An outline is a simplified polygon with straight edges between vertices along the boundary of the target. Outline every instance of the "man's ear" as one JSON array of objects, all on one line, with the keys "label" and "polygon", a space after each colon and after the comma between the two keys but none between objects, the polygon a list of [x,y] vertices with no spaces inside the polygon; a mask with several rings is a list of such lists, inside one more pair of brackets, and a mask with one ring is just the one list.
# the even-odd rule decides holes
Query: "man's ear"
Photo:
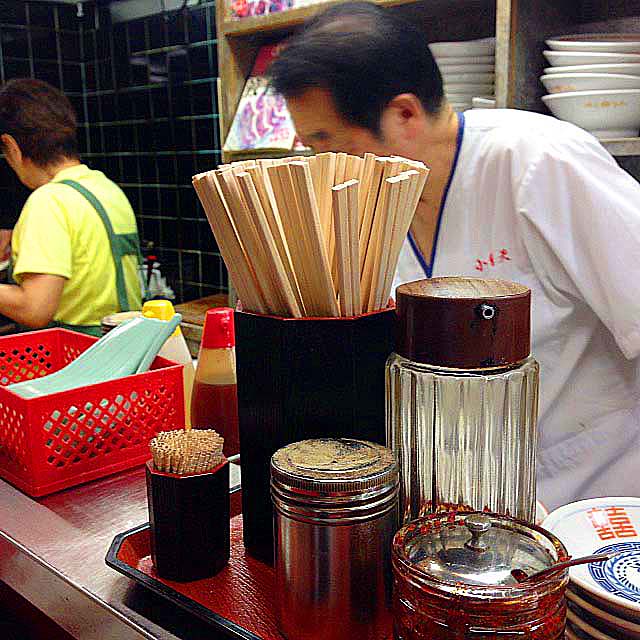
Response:
[{"label": "man's ear", "polygon": [[9,134],[1,134],[0,139],[3,153],[4,153],[10,166],[14,167],[18,166],[22,163],[23,157],[22,152],[14,137]]},{"label": "man's ear", "polygon": [[424,109],[419,99],[414,94],[404,93],[396,96],[388,103],[383,112],[381,119],[381,130],[385,136],[401,137],[407,139],[415,139],[416,133],[420,130],[424,123],[425,115]]}]

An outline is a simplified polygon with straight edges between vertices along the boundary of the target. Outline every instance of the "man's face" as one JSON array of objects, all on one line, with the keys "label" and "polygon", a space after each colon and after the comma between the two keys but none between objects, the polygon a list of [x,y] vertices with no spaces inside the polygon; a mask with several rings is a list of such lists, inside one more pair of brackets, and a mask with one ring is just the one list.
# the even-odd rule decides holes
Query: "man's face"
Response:
[{"label": "man's face", "polygon": [[319,88],[312,88],[307,90],[299,96],[287,99],[287,105],[293,119],[297,134],[305,145],[310,147],[317,153],[330,151],[347,153],[361,156],[368,152],[381,156],[389,155],[392,151],[384,141],[384,136],[377,136],[369,130],[359,126],[351,124],[337,112],[334,101],[329,91]]}]

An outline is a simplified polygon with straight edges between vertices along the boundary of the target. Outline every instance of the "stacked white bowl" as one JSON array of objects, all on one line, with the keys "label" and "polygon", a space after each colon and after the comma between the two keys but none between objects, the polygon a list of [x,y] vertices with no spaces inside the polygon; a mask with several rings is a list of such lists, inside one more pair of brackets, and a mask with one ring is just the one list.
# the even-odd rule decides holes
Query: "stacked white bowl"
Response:
[{"label": "stacked white bowl", "polygon": [[542,52],[551,66],[545,69],[541,80],[548,92],[542,99],[546,106],[556,117],[573,123],[591,132],[600,139],[637,137],[640,129],[640,34],[588,34],[584,35],[566,35],[545,41],[550,50]]},{"label": "stacked white bowl", "polygon": [[471,108],[474,96],[493,100],[494,92],[495,50],[495,37],[476,40],[466,41],[433,43],[429,46],[443,77],[445,95],[448,101],[456,111],[463,111]]},{"label": "stacked white bowl", "polygon": [[594,554],[614,554],[607,561],[576,566],[569,570],[570,580],[567,593],[568,612],[567,617],[566,640],[638,640],[640,636],[640,525],[640,498],[630,497],[608,497],[575,502],[557,509],[544,519],[542,526],[555,535],[564,543],[570,556],[578,558]]}]

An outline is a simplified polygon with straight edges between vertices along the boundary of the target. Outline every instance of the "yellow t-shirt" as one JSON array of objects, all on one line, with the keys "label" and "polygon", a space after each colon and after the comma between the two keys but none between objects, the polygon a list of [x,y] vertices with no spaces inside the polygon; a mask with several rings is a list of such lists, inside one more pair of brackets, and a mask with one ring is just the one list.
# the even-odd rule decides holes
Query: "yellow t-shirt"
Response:
[{"label": "yellow t-shirt", "polygon": [[[67,179],[76,181],[90,191],[101,202],[109,217],[115,234],[135,233],[137,229],[133,210],[123,191],[100,171],[91,170],[84,164],[59,171],[52,181],[35,190],[25,204],[12,235],[13,276],[19,284],[24,273],[59,275],[66,279],[59,307],[53,320],[72,325],[99,325],[104,316],[120,311],[117,298],[115,268],[108,236],[103,223],[93,206],[75,188],[55,183]],[[130,310],[141,309],[141,293],[137,270],[137,256],[125,256],[122,261]]]}]

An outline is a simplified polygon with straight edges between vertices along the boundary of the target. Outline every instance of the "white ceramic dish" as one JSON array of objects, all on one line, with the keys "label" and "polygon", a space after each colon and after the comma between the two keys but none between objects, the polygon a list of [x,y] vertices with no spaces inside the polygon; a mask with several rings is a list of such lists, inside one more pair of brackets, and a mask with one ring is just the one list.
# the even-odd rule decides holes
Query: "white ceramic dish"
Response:
[{"label": "white ceramic dish", "polygon": [[609,53],[640,53],[640,34],[579,34],[577,35],[567,35],[556,37],[545,42],[551,50],[558,51],[606,52]]},{"label": "white ceramic dish", "polygon": [[456,94],[452,95],[446,95],[448,102],[458,104],[464,103],[469,105],[470,109],[472,105],[472,101],[474,97],[482,97],[486,99],[492,99],[492,96],[477,96],[473,94]]},{"label": "white ceramic dish", "polygon": [[562,66],[544,68],[544,74],[567,73],[579,74],[592,73],[635,75],[640,75],[640,63],[624,63],[620,64],[606,64],[584,65]]},{"label": "white ceramic dish", "polygon": [[493,64],[482,64],[474,65],[470,64],[460,65],[448,65],[438,64],[440,70],[442,74],[474,73],[472,74],[481,73],[495,73],[495,68]]},{"label": "white ceramic dish", "polygon": [[573,582],[570,582],[568,589],[577,596],[592,603],[597,608],[603,610],[619,619],[636,624],[640,624],[640,616],[627,608],[621,606],[608,600],[599,597],[595,594],[586,591]]},{"label": "white ceramic dish", "polygon": [[582,598],[575,592],[569,589],[566,594],[569,601],[575,605],[581,611],[583,611],[613,628],[617,629],[621,633],[626,635],[629,639],[633,638],[635,640],[640,639],[640,625],[616,616],[609,612],[597,607],[591,603]]},{"label": "white ceramic dish", "polygon": [[628,612],[628,617],[640,623],[640,521],[640,498],[628,497],[600,498],[575,502],[553,511],[544,521],[542,526],[555,535],[564,543],[570,556],[577,557],[598,553],[617,551],[618,555],[605,562],[571,567],[570,578],[576,585],[601,601],[610,602]]},{"label": "white ceramic dish", "polygon": [[566,626],[568,627],[565,630],[565,640],[582,640],[582,638],[581,638],[575,634],[570,626]]},{"label": "white ceramic dish", "polygon": [[432,43],[428,46],[435,57],[457,57],[480,56],[493,56],[495,53],[495,38],[486,38],[482,39],[456,42],[442,42]]},{"label": "white ceramic dish", "polygon": [[471,72],[467,73],[452,73],[444,71],[441,71],[443,80],[446,84],[493,84],[495,77],[494,73],[475,73]]},{"label": "white ceramic dish", "polygon": [[487,56],[481,56],[474,55],[470,56],[435,56],[438,65],[454,66],[457,65],[489,65],[493,66],[495,63],[495,56],[491,55]]},{"label": "white ceramic dish", "polygon": [[449,94],[463,93],[468,94],[484,95],[493,93],[494,89],[494,85],[492,82],[486,83],[450,83],[444,82],[444,91]]},{"label": "white ceramic dish", "polygon": [[640,54],[597,53],[591,52],[580,52],[572,51],[568,52],[550,51],[544,51],[543,54],[552,66],[564,66],[594,64],[640,63]]},{"label": "white ceramic dish", "polygon": [[[491,99],[478,97],[472,97],[472,108],[477,109],[496,109],[496,103],[495,99]],[[546,512],[540,512],[536,511],[536,523],[540,523],[546,516]],[[537,509],[539,505],[538,503]]]},{"label": "white ceramic dish", "polygon": [[640,89],[640,76],[616,74],[577,74],[551,74],[543,75],[540,79],[546,90],[550,93],[602,90]]},{"label": "white ceramic dish", "polygon": [[578,617],[575,613],[568,609],[567,612],[567,619],[571,624],[572,628],[579,630],[587,637],[596,640],[619,640],[619,638],[615,638],[595,628]]},{"label": "white ceramic dish", "polygon": [[573,123],[591,132],[599,138],[618,138],[637,137],[640,129],[640,89],[628,89],[630,90],[589,91],[571,92],[550,94],[542,97],[543,101],[553,114],[560,119]]}]

